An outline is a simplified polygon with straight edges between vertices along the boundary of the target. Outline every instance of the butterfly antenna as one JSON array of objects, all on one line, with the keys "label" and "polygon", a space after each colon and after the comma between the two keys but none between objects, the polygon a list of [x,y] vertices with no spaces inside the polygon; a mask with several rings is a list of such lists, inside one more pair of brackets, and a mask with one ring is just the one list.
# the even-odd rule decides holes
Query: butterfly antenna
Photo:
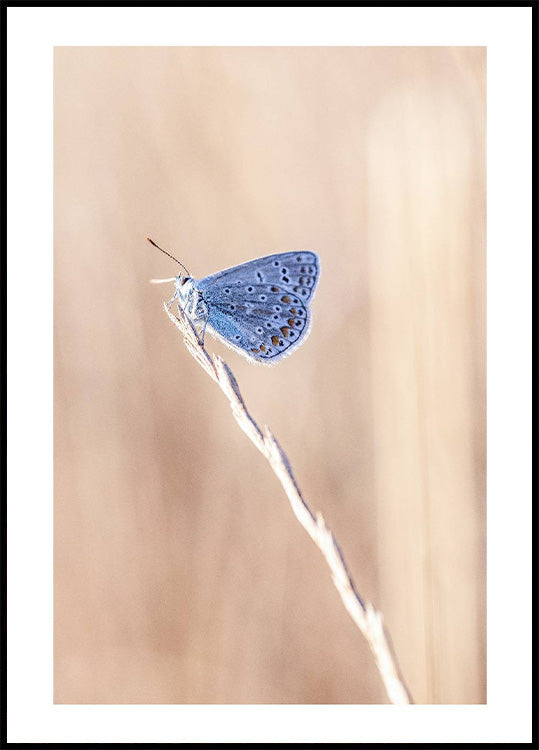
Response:
[{"label": "butterfly antenna", "polygon": [[146,237],[147,241],[162,252],[173,260],[185,270],[187,276],[190,277],[191,274],[185,266],[173,256],[171,254],[164,250],[158,245],[149,237]]}]

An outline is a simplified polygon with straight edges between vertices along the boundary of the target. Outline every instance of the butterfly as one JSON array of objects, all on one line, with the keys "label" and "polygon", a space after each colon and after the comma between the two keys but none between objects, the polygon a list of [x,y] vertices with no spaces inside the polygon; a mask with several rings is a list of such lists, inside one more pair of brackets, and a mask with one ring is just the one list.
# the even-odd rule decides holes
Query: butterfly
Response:
[{"label": "butterfly", "polygon": [[[264,256],[198,279],[191,277],[188,272],[164,281],[175,281],[175,291],[168,307],[176,300],[179,308],[197,328],[203,327],[199,338],[203,344],[206,329],[229,347],[253,362],[264,364],[274,364],[290,354],[305,341],[310,331],[311,322],[310,305],[318,282],[320,264],[316,253],[306,250]],[[161,250],[153,241],[149,241]]]}]

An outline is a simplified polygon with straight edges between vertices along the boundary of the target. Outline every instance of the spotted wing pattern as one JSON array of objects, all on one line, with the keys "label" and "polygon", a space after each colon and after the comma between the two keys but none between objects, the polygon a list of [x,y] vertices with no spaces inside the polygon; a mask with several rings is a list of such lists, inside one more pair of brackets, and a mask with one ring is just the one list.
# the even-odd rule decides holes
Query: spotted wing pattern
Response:
[{"label": "spotted wing pattern", "polygon": [[258,362],[271,364],[286,356],[306,340],[310,327],[310,315],[308,305],[317,285],[319,264],[317,256],[309,251],[299,251],[263,257],[196,281],[196,288],[201,293],[208,310],[208,329],[227,344],[249,358]]}]

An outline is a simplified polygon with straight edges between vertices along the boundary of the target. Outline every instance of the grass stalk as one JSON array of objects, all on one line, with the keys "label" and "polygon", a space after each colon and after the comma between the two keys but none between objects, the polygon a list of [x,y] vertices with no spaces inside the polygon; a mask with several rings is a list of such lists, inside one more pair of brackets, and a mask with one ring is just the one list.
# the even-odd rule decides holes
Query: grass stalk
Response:
[{"label": "grass stalk", "polygon": [[329,567],[333,581],[346,609],[369,644],[390,702],[394,704],[411,704],[412,699],[400,674],[389,636],[383,622],[382,614],[361,597],[355,586],[341,549],[320,513],[314,513],[304,499],[295,478],[288,458],[269,428],[265,426],[261,429],[248,411],[235,378],[229,366],[220,356],[209,354],[201,342],[191,321],[180,310],[177,317],[164,303],[164,308],[168,316],[182,334],[188,351],[220,388],[229,400],[233,414],[240,427],[264,456],[281,483],[297,519],[321,552]]}]

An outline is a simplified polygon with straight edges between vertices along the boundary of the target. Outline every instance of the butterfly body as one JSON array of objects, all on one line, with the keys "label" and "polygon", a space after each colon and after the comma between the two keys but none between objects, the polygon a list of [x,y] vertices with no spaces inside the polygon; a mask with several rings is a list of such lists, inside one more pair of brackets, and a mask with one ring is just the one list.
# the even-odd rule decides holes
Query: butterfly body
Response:
[{"label": "butterfly body", "polygon": [[317,255],[311,251],[294,251],[266,256],[224,270],[200,279],[179,275],[175,282],[175,297],[179,307],[195,325],[200,325],[232,348],[252,361],[265,364],[272,364],[287,356],[307,339],[310,328],[310,313],[309,304],[314,294],[319,276],[319,261]]}]

